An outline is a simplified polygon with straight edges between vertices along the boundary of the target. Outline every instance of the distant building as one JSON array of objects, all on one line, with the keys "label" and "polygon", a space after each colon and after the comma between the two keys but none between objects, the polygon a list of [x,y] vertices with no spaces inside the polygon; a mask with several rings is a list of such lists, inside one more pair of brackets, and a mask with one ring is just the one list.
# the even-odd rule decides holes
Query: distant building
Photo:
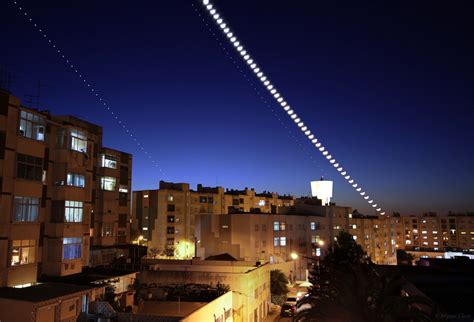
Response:
[{"label": "distant building", "polygon": [[178,258],[192,258],[195,253],[195,218],[197,214],[211,214],[222,215],[222,214],[251,212],[256,213],[276,213],[279,207],[294,205],[294,198],[290,196],[281,196],[271,192],[257,193],[252,189],[236,190],[225,190],[221,187],[205,187],[198,185],[196,190],[191,190],[188,183],[172,183],[161,181],[158,190],[133,191],[132,214],[134,225],[150,249],[155,247],[161,254]]},{"label": "distant building", "polygon": [[93,264],[108,263],[115,256],[110,247],[129,242],[130,214],[130,186],[132,158],[130,154],[102,147],[102,127],[71,116],[53,116],[47,111],[38,111],[21,105],[20,100],[4,91],[0,91],[0,184],[1,188],[0,207],[0,257],[4,259],[0,264],[0,286],[27,286],[36,282],[38,275],[65,276],[81,272],[82,268],[91,264],[89,249],[93,248]]},{"label": "distant building", "polygon": [[295,206],[287,207],[281,207],[277,214],[261,214],[247,213],[222,215],[202,214],[196,215],[196,233],[199,257],[206,258],[213,255],[227,253],[240,260],[268,262],[274,263],[292,260],[295,253],[299,257],[298,262],[300,269],[305,269],[312,263],[307,258],[316,258],[325,254],[328,247],[342,230],[350,232],[375,263],[392,265],[396,263],[396,249],[390,238],[391,234],[391,227],[382,217],[353,214],[351,208],[332,205],[326,206],[315,204],[315,199],[297,200]]},{"label": "distant building", "polygon": [[396,216],[390,217],[390,221],[395,225],[397,233],[395,238],[397,247],[409,251],[425,251],[440,252],[451,251],[474,252],[474,214],[449,214],[445,216],[439,216],[433,213],[429,213],[421,216]]}]

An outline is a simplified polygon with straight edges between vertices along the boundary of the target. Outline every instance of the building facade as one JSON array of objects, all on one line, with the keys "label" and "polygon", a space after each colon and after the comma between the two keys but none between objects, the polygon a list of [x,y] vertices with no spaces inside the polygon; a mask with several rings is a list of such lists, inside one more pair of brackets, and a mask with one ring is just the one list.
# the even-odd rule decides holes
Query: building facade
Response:
[{"label": "building facade", "polygon": [[90,265],[90,246],[98,248],[128,242],[130,219],[129,203],[130,197],[131,155],[102,147],[102,127],[71,116],[54,116],[46,111],[42,112],[24,107],[17,98],[4,91],[0,91],[0,183],[1,189],[0,210],[0,257],[5,259],[0,265],[0,286],[26,286],[36,282],[38,275],[63,276],[81,272],[83,266]]},{"label": "building facade", "polygon": [[133,200],[132,216],[135,228],[149,247],[151,249],[155,248],[161,254],[178,258],[192,258],[195,254],[195,217],[199,214],[209,214],[222,215],[222,214],[251,212],[256,213],[276,213],[279,207],[294,205],[294,198],[290,196],[280,196],[274,193],[256,193],[253,189],[235,190],[225,190],[221,187],[205,187],[198,185],[196,190],[191,190],[188,183],[172,183],[161,181],[158,190],[133,191]]},{"label": "building facade", "polygon": [[374,262],[378,264],[396,264],[396,246],[391,240],[391,227],[384,219],[353,214],[351,208],[332,205],[328,206],[309,204],[305,202],[301,204],[297,199],[297,204],[292,207],[282,207],[278,214],[259,214],[245,213],[222,215],[201,214],[196,217],[196,235],[198,239],[198,256],[205,258],[214,255],[227,253],[239,260],[269,262],[273,263],[293,260],[296,253],[298,260],[298,265],[305,269],[310,264],[307,259],[323,256],[331,242],[335,240],[340,231],[344,230],[352,234],[357,243],[361,245]]}]

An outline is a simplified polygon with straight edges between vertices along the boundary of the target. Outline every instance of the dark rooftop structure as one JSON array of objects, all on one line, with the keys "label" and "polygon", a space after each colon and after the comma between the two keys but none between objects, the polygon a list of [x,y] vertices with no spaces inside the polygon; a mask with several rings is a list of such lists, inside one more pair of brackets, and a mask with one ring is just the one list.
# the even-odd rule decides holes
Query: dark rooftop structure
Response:
[{"label": "dark rooftop structure", "polygon": [[21,288],[12,288],[8,287],[0,288],[0,298],[12,299],[21,301],[32,302],[41,302],[56,298],[65,296],[77,293],[82,293],[91,290],[95,288],[94,286],[83,286],[59,283],[44,283],[29,287]]}]

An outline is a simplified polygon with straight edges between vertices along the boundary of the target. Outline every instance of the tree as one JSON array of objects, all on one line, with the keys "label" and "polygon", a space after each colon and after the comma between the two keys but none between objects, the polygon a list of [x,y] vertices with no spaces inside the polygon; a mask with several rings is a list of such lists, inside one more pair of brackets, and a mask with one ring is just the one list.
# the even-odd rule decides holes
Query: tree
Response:
[{"label": "tree", "polygon": [[397,249],[397,264],[400,265],[412,265],[414,258],[414,256],[404,250]]},{"label": "tree", "polygon": [[370,259],[349,233],[341,232],[334,243],[330,246],[326,256],[311,272],[310,280],[313,285],[309,290],[309,295],[305,297],[298,303],[299,311],[294,320],[299,321],[333,321],[339,322],[347,321],[355,322],[430,321],[433,305],[428,299],[415,296],[401,297],[401,291],[405,281],[399,276],[394,276],[377,269]]},{"label": "tree", "polygon": [[149,253],[150,257],[155,258],[160,254],[160,250],[156,247],[153,247],[149,249]]},{"label": "tree", "polygon": [[270,278],[271,286],[271,299],[272,303],[279,305],[283,305],[285,303],[287,294],[289,292],[288,285],[288,280],[284,273],[280,270],[271,270],[270,274],[271,280]]}]

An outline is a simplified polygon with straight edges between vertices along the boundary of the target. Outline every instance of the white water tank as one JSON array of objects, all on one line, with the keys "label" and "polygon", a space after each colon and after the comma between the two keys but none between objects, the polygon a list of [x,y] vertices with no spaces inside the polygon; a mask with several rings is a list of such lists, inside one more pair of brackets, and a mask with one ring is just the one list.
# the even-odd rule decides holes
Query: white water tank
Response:
[{"label": "white water tank", "polygon": [[332,195],[333,189],[333,181],[326,180],[320,179],[322,180],[315,181],[311,181],[311,188],[312,196],[317,198],[318,199],[322,200],[322,204],[327,206],[330,202],[330,198],[334,195]]}]

